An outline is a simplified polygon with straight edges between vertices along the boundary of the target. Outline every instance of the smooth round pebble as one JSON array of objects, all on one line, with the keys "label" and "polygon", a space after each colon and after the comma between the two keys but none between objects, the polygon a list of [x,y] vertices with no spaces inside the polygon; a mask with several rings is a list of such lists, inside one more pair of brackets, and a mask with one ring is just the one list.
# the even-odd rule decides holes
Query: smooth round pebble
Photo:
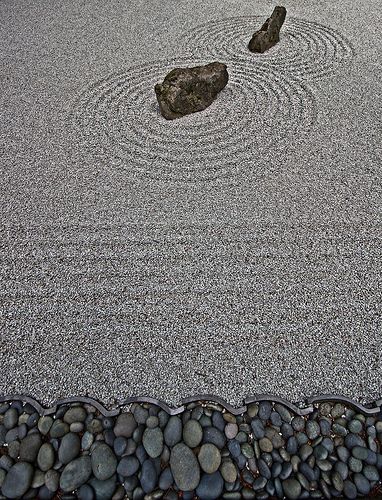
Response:
[{"label": "smooth round pebble", "polygon": [[214,445],[210,443],[206,443],[201,446],[198,456],[199,463],[202,470],[208,474],[212,474],[218,470],[220,466],[221,462],[221,455],[219,449]]}]

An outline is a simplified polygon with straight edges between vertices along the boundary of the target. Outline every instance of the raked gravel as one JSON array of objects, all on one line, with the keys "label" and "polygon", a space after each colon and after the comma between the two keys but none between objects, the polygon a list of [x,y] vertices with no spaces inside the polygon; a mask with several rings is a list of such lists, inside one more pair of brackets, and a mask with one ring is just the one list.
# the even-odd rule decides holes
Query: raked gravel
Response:
[{"label": "raked gravel", "polygon": [[[246,394],[270,392],[294,401],[318,393],[339,393],[365,402],[380,396],[382,304],[381,76],[381,13],[377,0],[366,2],[297,1],[285,3],[288,13],[280,44],[262,57],[246,55],[242,44],[273,10],[274,2],[236,0],[124,2],[3,0],[0,4],[0,262],[1,394],[27,393],[48,404],[62,396],[88,394],[106,403],[131,395],[149,395],[174,403],[194,393],[215,393],[238,405]],[[169,123],[159,116],[152,87],[176,64],[196,65],[218,59],[227,64],[232,79],[209,110]]]}]

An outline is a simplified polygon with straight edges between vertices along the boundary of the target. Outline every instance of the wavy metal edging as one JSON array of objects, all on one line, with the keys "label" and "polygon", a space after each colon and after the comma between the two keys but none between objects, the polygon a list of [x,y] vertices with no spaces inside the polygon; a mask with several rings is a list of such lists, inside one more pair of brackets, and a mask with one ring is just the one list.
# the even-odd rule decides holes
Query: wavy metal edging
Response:
[{"label": "wavy metal edging", "polygon": [[344,396],[334,395],[323,395],[321,396],[316,396],[308,398],[306,400],[308,404],[317,404],[323,402],[340,402],[357,409],[359,411],[367,415],[375,415],[381,412],[381,408],[378,404],[380,401],[382,404],[382,400],[379,400],[372,403],[368,406],[374,406],[373,408],[369,408],[359,403],[354,401],[350,398]]},{"label": "wavy metal edging", "polygon": [[155,405],[159,407],[165,411],[172,416],[182,413],[185,409],[183,405],[176,408],[169,407],[166,403],[161,400],[149,397],[130,397],[118,403],[118,408],[128,405],[132,403],[147,403]]},{"label": "wavy metal edging", "polygon": [[293,412],[300,416],[304,416],[311,413],[315,410],[311,404],[305,408],[301,408],[280,397],[267,394],[259,394],[257,395],[247,397],[244,401],[246,405],[257,402],[266,401],[270,401],[281,404],[285,406]]},{"label": "wavy metal edging", "polygon": [[336,395],[328,395],[316,396],[308,398],[300,404],[307,407],[301,408],[280,397],[269,394],[260,394],[252,396],[248,396],[244,401],[244,406],[236,408],[218,396],[210,394],[201,394],[182,399],[180,407],[173,408],[166,404],[164,401],[149,397],[130,397],[117,403],[115,407],[110,410],[104,407],[102,403],[90,397],[70,397],[57,400],[51,407],[47,408],[43,407],[39,402],[30,396],[22,395],[12,395],[0,396],[0,403],[16,401],[31,405],[39,415],[44,416],[54,414],[60,406],[78,403],[88,404],[98,409],[101,414],[106,417],[113,417],[119,415],[122,408],[133,403],[146,403],[156,405],[171,415],[178,415],[185,411],[185,405],[196,402],[205,403],[212,402],[221,406],[234,415],[239,415],[247,411],[247,405],[256,402],[267,401],[282,404],[294,413],[301,416],[306,416],[314,411],[313,405],[323,402],[340,402],[356,409],[361,413],[368,415],[375,415],[381,412],[382,398],[372,403],[367,407],[347,397]]},{"label": "wavy metal edging", "polygon": [[247,411],[246,405],[242,407],[236,408],[228,403],[221,397],[209,394],[203,394],[201,395],[197,395],[182,399],[182,403],[183,405],[195,402],[211,402],[216,403],[225,408],[226,410],[234,415],[239,415]]}]

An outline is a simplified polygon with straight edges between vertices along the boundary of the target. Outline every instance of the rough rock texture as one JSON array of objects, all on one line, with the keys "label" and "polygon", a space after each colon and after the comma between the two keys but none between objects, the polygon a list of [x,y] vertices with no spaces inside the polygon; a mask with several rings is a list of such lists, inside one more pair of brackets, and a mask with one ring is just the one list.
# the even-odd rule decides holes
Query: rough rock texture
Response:
[{"label": "rough rock texture", "polygon": [[274,10],[270,18],[268,18],[259,31],[255,32],[252,37],[248,45],[249,50],[253,52],[262,53],[266,51],[280,41],[279,34],[282,26],[285,20],[286,15],[286,11],[285,7],[277,6]]},{"label": "rough rock texture", "polygon": [[214,101],[217,95],[227,84],[229,78],[226,65],[218,62],[214,62],[207,65],[190,68],[177,68],[172,70],[165,78],[162,84],[156,84],[155,90],[162,115],[169,120],[179,118],[185,115],[204,110]]}]

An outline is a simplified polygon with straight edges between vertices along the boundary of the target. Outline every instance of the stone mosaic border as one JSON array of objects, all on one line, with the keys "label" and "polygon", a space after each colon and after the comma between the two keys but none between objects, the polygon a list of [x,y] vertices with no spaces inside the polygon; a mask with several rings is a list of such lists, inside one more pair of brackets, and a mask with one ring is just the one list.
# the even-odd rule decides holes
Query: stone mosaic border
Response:
[{"label": "stone mosaic border", "polygon": [[179,407],[171,408],[165,402],[146,397],[131,397],[110,408],[106,408],[96,400],[86,397],[60,399],[47,409],[32,397],[11,395],[0,397],[0,498],[117,500],[125,498],[148,500],[160,499],[173,500],[179,499],[225,500],[281,498],[382,498],[382,399],[365,406],[345,397],[330,395],[309,398],[305,402],[294,404],[273,395],[256,395],[245,399],[242,407],[236,408],[217,396],[205,394],[184,399]]}]

